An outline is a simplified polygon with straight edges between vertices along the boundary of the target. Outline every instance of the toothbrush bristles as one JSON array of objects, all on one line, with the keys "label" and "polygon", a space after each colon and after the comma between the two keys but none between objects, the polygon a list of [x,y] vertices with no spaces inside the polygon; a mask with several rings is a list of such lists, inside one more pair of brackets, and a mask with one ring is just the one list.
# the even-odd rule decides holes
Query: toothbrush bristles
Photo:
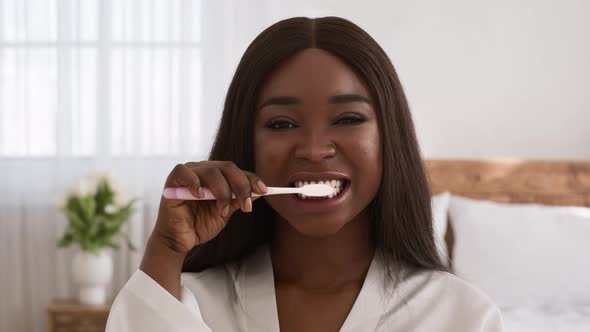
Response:
[{"label": "toothbrush bristles", "polygon": [[324,196],[328,196],[333,193],[334,189],[332,186],[325,184],[307,184],[301,188],[307,191],[306,196],[320,197]]}]

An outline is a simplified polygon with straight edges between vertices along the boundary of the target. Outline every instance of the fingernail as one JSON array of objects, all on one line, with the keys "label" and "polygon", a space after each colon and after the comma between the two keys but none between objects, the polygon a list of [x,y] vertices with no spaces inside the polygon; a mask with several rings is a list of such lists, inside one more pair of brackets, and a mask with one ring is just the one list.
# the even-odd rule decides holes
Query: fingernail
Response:
[{"label": "fingernail", "polygon": [[248,197],[247,199],[246,197],[245,204],[245,212],[251,212],[252,210],[252,202],[250,197]]},{"label": "fingernail", "polygon": [[262,181],[258,181],[257,183],[259,188],[265,193],[268,191],[267,187],[265,185]]},{"label": "fingernail", "polygon": [[198,198],[203,198],[205,194],[204,193],[204,192],[200,186],[198,189]]},{"label": "fingernail", "polygon": [[229,210],[230,206],[228,205],[223,209],[222,214],[223,217],[227,217],[228,213],[229,215]]}]

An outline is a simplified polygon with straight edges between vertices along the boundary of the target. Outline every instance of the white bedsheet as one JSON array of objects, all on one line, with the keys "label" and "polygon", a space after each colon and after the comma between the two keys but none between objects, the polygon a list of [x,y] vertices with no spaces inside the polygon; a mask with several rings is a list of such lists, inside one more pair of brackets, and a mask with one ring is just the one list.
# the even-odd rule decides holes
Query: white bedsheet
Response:
[{"label": "white bedsheet", "polygon": [[575,306],[533,307],[525,307],[503,308],[502,311],[504,322],[506,332],[590,332],[590,305],[587,306]]}]

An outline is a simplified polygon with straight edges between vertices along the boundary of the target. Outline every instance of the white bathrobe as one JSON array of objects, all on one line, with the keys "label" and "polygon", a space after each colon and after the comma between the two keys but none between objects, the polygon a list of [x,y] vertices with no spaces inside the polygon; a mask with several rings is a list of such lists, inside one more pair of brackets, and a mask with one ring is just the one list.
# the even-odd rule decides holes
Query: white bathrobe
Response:
[{"label": "white bathrobe", "polygon": [[[131,331],[135,332],[162,331],[176,332],[185,331],[279,331],[279,326],[271,261],[268,246],[261,246],[254,254],[244,260],[240,268],[236,263],[210,269],[200,273],[183,273],[181,302],[175,298],[141,270],[136,271],[115,299],[108,320],[106,332]],[[392,296],[384,296],[384,275],[380,272],[382,264],[375,254],[358,297],[340,331],[345,332],[397,331],[456,332],[503,331],[503,324],[499,310],[486,295],[452,274],[441,272],[426,271],[415,274],[400,283]]]}]

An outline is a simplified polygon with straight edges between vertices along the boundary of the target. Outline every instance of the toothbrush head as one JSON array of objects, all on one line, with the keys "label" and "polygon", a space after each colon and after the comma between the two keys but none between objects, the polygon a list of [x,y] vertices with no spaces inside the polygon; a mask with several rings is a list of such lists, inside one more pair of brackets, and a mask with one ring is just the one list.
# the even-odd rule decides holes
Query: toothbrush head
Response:
[{"label": "toothbrush head", "polygon": [[309,184],[303,186],[298,189],[300,189],[300,193],[307,196],[318,197],[328,196],[334,192],[334,188],[332,186],[325,184]]}]

